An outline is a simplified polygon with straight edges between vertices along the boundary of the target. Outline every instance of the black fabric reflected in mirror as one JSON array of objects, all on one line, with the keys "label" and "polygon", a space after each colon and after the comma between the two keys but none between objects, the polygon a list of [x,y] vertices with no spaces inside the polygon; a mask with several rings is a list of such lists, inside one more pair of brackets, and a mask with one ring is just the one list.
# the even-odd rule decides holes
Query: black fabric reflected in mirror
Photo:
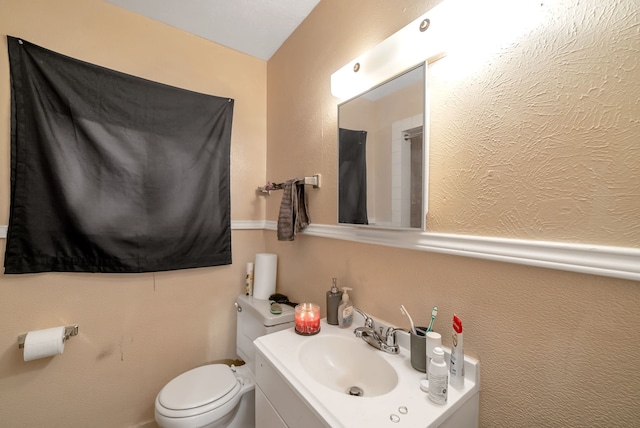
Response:
[{"label": "black fabric reflected in mirror", "polygon": [[367,131],[339,128],[339,219],[339,223],[361,224],[368,225],[367,204],[366,147]]}]

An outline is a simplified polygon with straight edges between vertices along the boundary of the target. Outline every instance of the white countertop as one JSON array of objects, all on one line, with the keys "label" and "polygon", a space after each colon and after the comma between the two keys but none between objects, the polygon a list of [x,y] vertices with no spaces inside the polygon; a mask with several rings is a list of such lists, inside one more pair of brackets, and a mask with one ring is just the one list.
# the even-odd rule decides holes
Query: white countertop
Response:
[{"label": "white countertop", "polygon": [[[375,352],[390,363],[398,375],[398,384],[390,393],[372,397],[357,397],[335,391],[314,380],[301,365],[298,354],[302,345],[318,336],[303,336],[296,334],[292,328],[258,338],[254,343],[258,352],[261,352],[317,414],[331,427],[423,427],[438,426],[447,419],[469,399],[479,392],[479,361],[465,356],[465,383],[462,389],[449,388],[448,401],[445,405],[438,405],[432,402],[420,388],[420,381],[425,379],[425,374],[413,369],[410,362],[410,353],[407,349],[409,341],[409,334],[398,331],[398,342],[401,347],[401,353],[393,355],[375,349],[354,335],[355,321],[351,327],[344,329],[328,324],[323,318],[319,335],[336,335],[350,338]],[[396,415],[401,419],[397,422],[391,421],[391,415]],[[445,360],[449,359],[448,349],[445,348]],[[406,413],[400,412],[402,407],[406,408]]]}]

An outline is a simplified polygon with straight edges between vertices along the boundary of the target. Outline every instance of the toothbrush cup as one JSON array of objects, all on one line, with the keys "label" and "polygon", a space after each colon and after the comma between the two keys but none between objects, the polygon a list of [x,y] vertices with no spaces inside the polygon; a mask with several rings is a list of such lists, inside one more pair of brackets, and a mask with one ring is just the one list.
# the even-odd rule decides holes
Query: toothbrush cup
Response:
[{"label": "toothbrush cup", "polygon": [[410,354],[411,364],[414,369],[424,373],[426,372],[426,334],[427,326],[415,326],[415,334],[412,330],[410,333]]}]

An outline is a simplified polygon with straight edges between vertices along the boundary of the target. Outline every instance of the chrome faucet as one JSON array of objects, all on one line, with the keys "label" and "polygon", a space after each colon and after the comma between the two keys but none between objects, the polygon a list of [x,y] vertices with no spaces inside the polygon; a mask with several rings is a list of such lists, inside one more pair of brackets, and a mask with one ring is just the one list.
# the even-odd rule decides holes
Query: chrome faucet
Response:
[{"label": "chrome faucet", "polygon": [[[357,308],[354,308],[357,312],[361,314],[365,321],[363,327],[358,327],[354,329],[354,335],[362,339],[371,346],[384,352],[392,354],[399,354],[400,349],[396,341],[396,331],[405,331],[407,330],[392,327],[388,327],[383,339],[375,330],[373,319],[363,311]],[[382,334],[382,326],[380,330]]]}]

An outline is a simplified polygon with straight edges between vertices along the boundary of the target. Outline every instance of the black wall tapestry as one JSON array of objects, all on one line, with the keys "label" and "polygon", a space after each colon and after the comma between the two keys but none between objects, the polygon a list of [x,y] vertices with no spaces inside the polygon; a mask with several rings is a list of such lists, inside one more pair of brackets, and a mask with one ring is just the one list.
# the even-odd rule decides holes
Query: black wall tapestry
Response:
[{"label": "black wall tapestry", "polygon": [[230,189],[230,143],[234,100],[192,92],[150,81],[70,58],[16,38],[7,37],[10,63],[11,89],[11,206],[5,258],[5,274],[54,271],[67,272],[149,272],[231,264]]}]

